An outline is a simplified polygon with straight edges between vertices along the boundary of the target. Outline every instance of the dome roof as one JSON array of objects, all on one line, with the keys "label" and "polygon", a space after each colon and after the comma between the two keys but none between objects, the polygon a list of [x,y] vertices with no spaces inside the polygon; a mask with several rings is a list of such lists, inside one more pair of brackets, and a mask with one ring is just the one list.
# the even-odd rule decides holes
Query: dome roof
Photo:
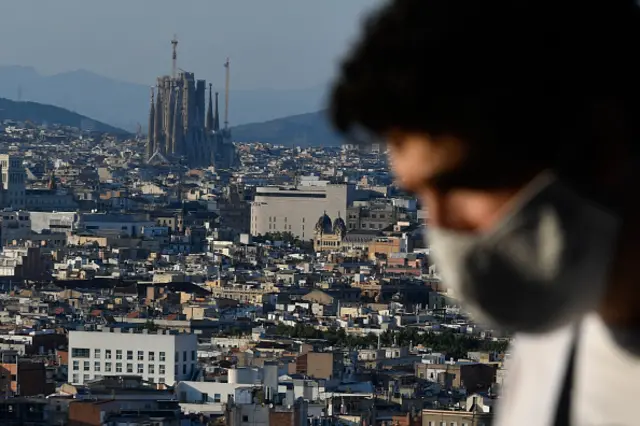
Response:
[{"label": "dome roof", "polygon": [[333,223],[333,232],[337,234],[338,233],[342,234],[340,235],[345,235],[347,230],[347,229],[346,225],[344,221],[341,217],[337,217]]},{"label": "dome roof", "polygon": [[315,229],[317,232],[328,233],[332,233],[333,229],[331,219],[325,212],[318,220],[316,224]]}]

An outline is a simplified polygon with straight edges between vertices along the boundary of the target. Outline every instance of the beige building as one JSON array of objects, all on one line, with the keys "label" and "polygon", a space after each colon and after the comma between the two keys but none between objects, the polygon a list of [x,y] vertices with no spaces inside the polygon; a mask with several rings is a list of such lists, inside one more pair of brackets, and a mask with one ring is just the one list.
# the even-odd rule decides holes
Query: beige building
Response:
[{"label": "beige building", "polygon": [[311,240],[314,235],[314,227],[320,215],[323,211],[346,218],[348,205],[352,202],[356,191],[354,185],[337,185],[328,184],[316,186],[312,185],[295,187],[258,187],[251,208],[251,234],[255,236],[278,232],[289,232],[303,240]]},{"label": "beige building", "polygon": [[3,246],[14,241],[27,240],[31,235],[31,223],[29,211],[4,209],[0,214],[0,244]]},{"label": "beige building", "polygon": [[258,285],[260,284],[234,284],[224,285],[218,281],[210,281],[206,283],[207,290],[211,291],[211,295],[216,298],[230,299],[235,301],[253,304],[262,304],[264,295],[271,293],[279,292],[278,288],[270,284]]},{"label": "beige building", "polygon": [[457,426],[490,426],[493,418],[493,413],[486,413],[475,411],[461,411],[433,410],[426,409],[422,411],[422,426],[435,426],[448,425]]},{"label": "beige building", "polygon": [[447,389],[464,387],[468,392],[485,391],[495,382],[497,366],[490,364],[472,363],[450,364],[425,364],[419,363],[414,365],[416,377],[439,383]]}]

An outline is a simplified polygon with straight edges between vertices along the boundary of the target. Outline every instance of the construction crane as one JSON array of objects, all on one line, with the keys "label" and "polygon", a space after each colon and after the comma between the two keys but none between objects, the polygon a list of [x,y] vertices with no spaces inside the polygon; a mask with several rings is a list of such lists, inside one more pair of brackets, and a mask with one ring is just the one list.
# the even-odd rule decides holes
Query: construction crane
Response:
[{"label": "construction crane", "polygon": [[229,119],[229,101],[230,79],[230,61],[228,57],[224,65],[226,69],[225,95],[225,131],[228,131]]},{"label": "construction crane", "polygon": [[171,41],[172,47],[172,78],[176,79],[177,61],[177,48],[178,44],[177,35],[173,34],[175,35]]}]

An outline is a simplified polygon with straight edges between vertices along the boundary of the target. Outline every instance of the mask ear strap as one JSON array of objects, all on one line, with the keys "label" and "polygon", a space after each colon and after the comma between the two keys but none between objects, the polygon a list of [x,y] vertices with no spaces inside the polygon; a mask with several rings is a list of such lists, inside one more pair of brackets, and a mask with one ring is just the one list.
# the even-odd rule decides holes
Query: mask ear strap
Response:
[{"label": "mask ear strap", "polygon": [[554,426],[571,426],[571,411],[573,387],[575,376],[575,361],[579,337],[580,332],[580,328],[577,324],[573,330],[573,334],[570,351],[569,350],[568,364],[565,372],[564,379],[556,411]]}]

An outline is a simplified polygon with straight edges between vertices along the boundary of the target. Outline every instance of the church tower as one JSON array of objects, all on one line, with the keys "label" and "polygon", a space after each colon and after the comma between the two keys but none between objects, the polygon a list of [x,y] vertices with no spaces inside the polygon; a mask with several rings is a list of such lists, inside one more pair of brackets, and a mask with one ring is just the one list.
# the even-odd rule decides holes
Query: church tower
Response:
[{"label": "church tower", "polygon": [[209,93],[208,106],[205,125],[207,133],[210,134],[213,130],[214,121],[213,114],[212,85],[210,82],[209,87]]},{"label": "church tower", "polygon": [[148,130],[148,140],[146,153],[147,161],[151,158],[155,152],[156,149],[154,141],[155,141],[154,135],[155,129],[154,121],[155,119],[154,91],[153,86],[151,89],[151,95],[150,108]]}]

